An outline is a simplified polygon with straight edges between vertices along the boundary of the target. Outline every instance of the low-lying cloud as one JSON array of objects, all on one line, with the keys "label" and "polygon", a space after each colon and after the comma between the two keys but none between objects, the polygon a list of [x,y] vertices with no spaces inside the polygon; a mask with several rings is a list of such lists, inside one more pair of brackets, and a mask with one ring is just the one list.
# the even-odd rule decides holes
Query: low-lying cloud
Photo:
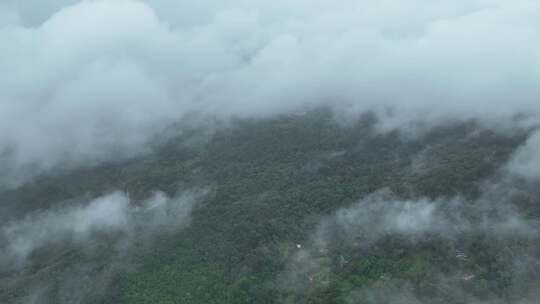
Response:
[{"label": "low-lying cloud", "polygon": [[20,222],[16,222],[9,224],[3,229],[3,233],[7,247],[8,256],[15,256],[19,260],[24,260],[36,249],[55,241],[73,240],[75,242],[85,241],[94,234],[103,231],[107,232],[124,231],[129,228],[128,213],[129,203],[128,199],[119,192],[110,195],[96,199],[87,205],[58,211],[51,211],[41,214],[29,217]]},{"label": "low-lying cloud", "polygon": [[[372,260],[376,257],[390,257],[395,261],[407,253],[408,248],[414,248],[415,252],[422,252],[421,248],[437,248],[439,259],[448,259],[443,263],[456,263],[455,271],[448,273],[439,272],[436,265],[431,265],[426,273],[439,296],[448,294],[443,302],[458,300],[468,303],[503,303],[511,298],[516,303],[532,303],[538,287],[535,282],[540,266],[539,249],[536,244],[540,230],[539,222],[522,214],[514,202],[520,194],[513,189],[512,183],[507,180],[506,183],[487,182],[480,198],[473,200],[458,197],[433,200],[425,199],[403,200],[385,190],[369,195],[350,207],[340,209],[333,214],[322,219],[305,244],[299,244],[296,252],[291,255],[286,269],[278,279],[278,285],[281,290],[305,297],[312,291],[328,288],[332,278],[339,278],[341,272],[347,273],[347,263],[356,263],[355,272],[366,271],[366,278],[372,275],[371,268],[360,262]],[[428,301],[418,296],[418,288],[401,272],[396,276],[381,274],[375,282],[362,281],[350,294],[345,294],[348,303],[358,303],[362,298],[362,303],[393,303],[398,300],[404,303],[426,303],[437,300],[432,298]],[[466,283],[486,273],[487,269],[470,262],[485,259],[489,256],[493,267],[501,267],[508,277],[507,299],[493,293],[481,300]]]},{"label": "low-lying cloud", "polygon": [[34,213],[21,220],[8,223],[1,228],[2,250],[2,257],[0,262],[17,266],[23,266],[36,250],[55,244],[71,244],[84,246],[88,244],[92,245],[92,240],[97,239],[101,236],[110,236],[114,241],[112,247],[118,245],[123,252],[133,239],[144,239],[159,232],[173,231],[188,224],[193,204],[205,191],[201,190],[184,192],[176,197],[170,198],[161,192],[157,192],[150,198],[136,207],[124,193],[118,191],[95,199],[86,204],[49,210],[44,212]]},{"label": "low-lying cloud", "polygon": [[[471,0],[448,3],[421,0],[393,1],[317,1],[199,1],[195,4],[169,0],[141,1],[68,0],[28,1],[7,0],[0,7],[0,166],[3,173],[0,182],[3,186],[16,186],[41,173],[58,168],[70,168],[148,153],[148,143],[169,125],[192,113],[221,117],[236,116],[264,116],[292,111],[306,105],[327,105],[352,109],[356,112],[375,110],[385,117],[386,128],[397,128],[418,118],[434,123],[449,118],[476,118],[492,120],[522,112],[533,118],[538,114],[540,37],[539,22],[540,5],[535,1],[485,1]],[[388,108],[393,109],[391,117],[385,114]]]},{"label": "low-lying cloud", "polygon": [[335,215],[323,221],[319,227],[317,233],[323,239],[332,237],[324,236],[329,233],[336,233],[352,242],[357,242],[358,246],[367,247],[387,236],[398,235],[414,243],[430,237],[449,239],[456,239],[461,236],[477,233],[484,233],[496,238],[506,238],[513,235],[533,235],[540,227],[532,222],[527,222],[510,201],[504,200],[498,201],[483,199],[476,201],[469,201],[462,198],[442,199],[434,201],[426,199],[414,200],[402,200],[387,194],[376,193],[362,200],[353,207],[339,210]]},{"label": "low-lying cloud", "polygon": [[156,239],[178,232],[189,225],[191,212],[195,203],[207,193],[207,189],[193,189],[180,192],[171,198],[159,191],[143,202],[132,202],[126,193],[118,191],[84,202],[71,202],[64,206],[33,213],[24,218],[0,225],[0,267],[3,274],[2,284],[9,287],[15,298],[22,303],[73,303],[92,302],[97,299],[110,296],[111,286],[117,282],[119,275],[136,270],[140,261],[136,258],[152,249]]},{"label": "low-lying cloud", "polygon": [[540,132],[537,132],[530,136],[523,146],[519,147],[517,151],[514,154],[508,165],[507,165],[509,172],[517,176],[532,180],[538,180],[540,177]]}]

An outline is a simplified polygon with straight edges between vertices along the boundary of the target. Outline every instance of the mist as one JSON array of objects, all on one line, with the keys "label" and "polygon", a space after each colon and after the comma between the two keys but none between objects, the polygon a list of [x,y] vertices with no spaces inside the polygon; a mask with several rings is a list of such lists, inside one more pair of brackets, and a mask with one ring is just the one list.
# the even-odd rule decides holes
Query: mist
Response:
[{"label": "mist", "polygon": [[[507,303],[509,297],[513,303],[533,303],[539,286],[531,279],[540,269],[539,247],[534,244],[540,230],[540,222],[525,216],[514,203],[517,196],[511,183],[497,184],[492,181],[487,182],[480,197],[472,201],[462,197],[444,198],[433,200],[422,198],[411,200],[402,199],[385,189],[372,193],[349,207],[338,210],[318,223],[304,244],[300,244],[288,259],[288,265],[275,284],[279,288],[303,298],[319,288],[328,288],[332,278],[340,277],[340,273],[348,273],[348,264],[352,261],[364,267],[355,266],[354,270],[368,276],[370,272],[369,261],[377,257],[390,256],[397,260],[406,255],[409,249],[436,248],[436,256],[454,259],[453,271],[443,271],[434,266],[430,271],[430,281],[435,287],[436,293],[427,298],[418,297],[419,286],[414,287],[414,281],[401,273],[393,277],[389,267],[388,274],[382,273],[377,282],[352,290],[346,297],[346,303],[448,303],[456,300],[465,303]],[[481,267],[471,268],[464,266],[476,256],[490,256],[496,256],[490,268],[500,263],[509,274],[511,287],[506,299],[494,294],[479,297],[471,286],[486,270]],[[520,248],[514,244],[524,242],[530,243]],[[338,261],[331,256],[339,256]]]},{"label": "mist", "polygon": [[[191,219],[191,212],[197,202],[208,193],[207,189],[200,188],[181,191],[171,198],[159,191],[144,201],[134,203],[125,192],[117,191],[89,200],[72,201],[65,205],[31,213],[24,218],[5,223],[0,228],[0,267],[3,275],[2,284],[21,287],[22,294],[18,294],[20,303],[80,303],[107,296],[119,275],[135,271],[139,265],[138,255],[151,250],[157,239],[176,233],[189,226]],[[54,270],[54,277],[44,277],[49,270]],[[10,279],[9,273],[18,273],[16,277]]]},{"label": "mist", "polygon": [[540,147],[540,133],[534,133],[527,141],[513,156],[511,160],[508,165],[508,170],[512,173],[523,178],[531,180],[538,180],[540,177],[540,159],[539,155]]},{"label": "mist", "polygon": [[34,253],[48,246],[61,245],[94,246],[96,241],[103,237],[112,239],[110,246],[125,254],[129,252],[130,243],[151,239],[154,234],[177,230],[188,225],[191,211],[196,200],[202,196],[208,191],[203,189],[198,190],[194,189],[182,192],[177,196],[171,199],[161,192],[157,192],[151,197],[135,206],[126,194],[119,191],[78,204],[70,203],[68,206],[33,212],[22,219],[9,222],[1,225],[2,255],[0,262],[6,269],[13,267],[19,268],[30,262]]},{"label": "mist", "polygon": [[413,121],[422,120],[432,125],[451,119],[478,119],[508,125],[515,114],[524,113],[529,121],[535,121],[538,113],[540,34],[538,17],[540,5],[534,1],[462,1],[451,3],[409,0],[397,4],[390,1],[345,1],[337,5],[330,1],[240,1],[233,3],[207,0],[194,4],[175,1],[95,0],[8,1],[0,5],[0,68],[3,72],[0,81],[0,167],[5,174],[0,178],[2,186],[17,186],[42,173],[134,157],[149,152],[154,136],[189,116],[203,122],[209,118],[258,117],[291,113],[307,107],[323,105],[353,113],[374,111],[384,118],[381,123],[383,129],[403,128]]}]

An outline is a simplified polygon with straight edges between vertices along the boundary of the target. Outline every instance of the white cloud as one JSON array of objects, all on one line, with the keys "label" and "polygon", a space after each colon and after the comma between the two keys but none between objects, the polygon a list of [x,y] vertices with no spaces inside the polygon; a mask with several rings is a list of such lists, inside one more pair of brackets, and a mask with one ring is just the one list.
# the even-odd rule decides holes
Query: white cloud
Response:
[{"label": "white cloud", "polygon": [[[394,255],[391,251],[406,253],[408,248],[427,248],[423,245],[442,240],[451,247],[441,246],[441,250],[455,247],[456,253],[451,251],[446,254],[465,254],[460,248],[473,239],[490,245],[477,252],[483,246],[468,248],[465,258],[475,259],[479,256],[496,256],[500,263],[506,263],[504,270],[512,273],[512,284],[517,289],[509,289],[516,299],[536,299],[537,284],[529,284],[533,273],[537,273],[539,265],[536,255],[537,247],[533,245],[540,230],[539,222],[522,214],[512,202],[521,195],[513,183],[489,183],[482,190],[481,197],[473,201],[458,197],[453,198],[405,200],[396,197],[387,191],[380,191],[367,196],[351,206],[337,210],[334,214],[324,217],[312,232],[302,247],[289,253],[287,266],[277,279],[278,287],[285,291],[305,297],[312,291],[316,291],[332,280],[333,276],[352,271],[366,271],[371,273],[369,266],[362,270],[357,263],[365,258],[369,259],[382,254]],[[423,303],[434,299],[416,298],[415,282],[400,275],[394,276],[389,274],[382,274],[374,283],[365,282],[346,295],[352,304],[369,298],[369,303],[393,302]],[[442,294],[450,294],[471,303],[497,303],[505,301],[494,295],[486,302],[478,301],[475,294],[463,287],[463,277],[475,272],[438,273],[436,267],[429,271],[433,283]],[[518,240],[529,245],[521,244],[518,249],[512,246]],[[392,245],[378,243],[392,238]],[[353,268],[347,268],[348,262],[353,262]],[[336,270],[337,265],[345,271]]]},{"label": "white cloud", "polygon": [[537,221],[526,219],[512,203],[512,199],[518,194],[513,192],[512,186],[506,185],[497,185],[492,188],[488,187],[480,198],[474,201],[466,200],[460,197],[434,200],[425,199],[411,200],[403,200],[385,192],[377,192],[366,197],[351,207],[340,209],[333,215],[323,219],[314,233],[312,242],[317,250],[324,250],[336,235],[363,248],[368,248],[376,242],[388,236],[400,236],[404,240],[413,244],[420,242],[430,237],[434,237],[451,240],[455,240],[465,235],[480,233],[495,239],[507,239],[517,236],[532,236],[540,230]]},{"label": "white cloud", "polygon": [[20,18],[19,13],[14,5],[13,5],[9,3],[0,3],[0,27],[16,26],[20,24]]},{"label": "white cloud", "polygon": [[174,231],[188,224],[193,204],[200,196],[205,195],[206,191],[193,191],[184,191],[180,196],[172,198],[167,197],[164,193],[158,192],[139,206],[134,206],[126,195],[118,191],[95,199],[85,204],[37,213],[30,214],[26,218],[5,224],[0,231],[0,237],[3,241],[3,249],[0,264],[7,263],[16,263],[13,265],[23,265],[34,251],[54,243],[60,243],[91,244],[90,240],[97,238],[99,234],[117,235],[119,239],[113,243],[123,247],[134,238],[143,238],[153,235],[159,231]]},{"label": "white cloud", "polygon": [[107,231],[118,232],[128,228],[128,210],[129,202],[127,198],[119,192],[110,195],[96,199],[91,202],[86,206],[82,206],[56,211],[51,211],[35,216],[28,217],[20,222],[11,223],[3,227],[2,233],[6,240],[8,256],[14,256],[20,261],[24,261],[34,250],[54,241],[63,241],[67,239],[72,239],[77,242],[87,240],[93,233],[101,231]]},{"label": "white cloud", "polygon": [[540,176],[540,132],[536,132],[527,139],[524,145],[519,148],[514,154],[512,158],[508,164],[508,168],[510,172],[518,176],[524,177],[530,179],[538,179]]},{"label": "white cloud", "polygon": [[345,1],[338,4],[328,0],[270,1],[266,0],[225,2],[208,0],[196,3],[167,0],[148,1],[120,0],[111,1],[34,0],[30,1],[7,1],[0,12],[9,16],[0,27],[0,71],[0,167],[5,173],[0,183],[16,185],[40,173],[59,167],[70,167],[143,153],[154,135],[185,115],[194,112],[225,117],[230,115],[262,116],[285,112],[306,104],[329,104],[339,107],[346,106],[357,112],[375,109],[382,113],[391,106],[396,114],[382,129],[398,128],[418,118],[434,123],[447,118],[476,118],[492,120],[522,112],[534,116],[538,114],[540,37],[539,22],[540,5],[536,1],[520,0],[511,2],[472,0],[448,3],[421,0],[393,1]]}]

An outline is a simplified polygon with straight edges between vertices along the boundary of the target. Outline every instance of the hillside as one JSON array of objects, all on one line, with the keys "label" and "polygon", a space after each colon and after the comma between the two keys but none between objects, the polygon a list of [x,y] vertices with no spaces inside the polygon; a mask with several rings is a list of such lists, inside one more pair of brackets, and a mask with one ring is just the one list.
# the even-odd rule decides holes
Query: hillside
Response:
[{"label": "hillside", "polygon": [[[240,119],[215,130],[183,129],[148,155],[121,162],[112,162],[38,178],[18,188],[0,193],[3,244],[0,277],[0,303],[444,303],[534,303],[540,280],[540,238],[538,222],[540,212],[538,184],[512,176],[504,170],[510,157],[529,135],[526,131],[496,132],[473,121],[458,121],[430,129],[414,136],[406,136],[396,131],[381,134],[376,127],[377,117],[370,114],[361,115],[355,122],[341,123],[329,110],[319,109],[302,114],[277,116],[265,119]],[[96,222],[80,223],[80,214],[93,214]],[[111,214],[117,215],[121,223],[102,219]],[[120,209],[109,208],[116,201]]]}]

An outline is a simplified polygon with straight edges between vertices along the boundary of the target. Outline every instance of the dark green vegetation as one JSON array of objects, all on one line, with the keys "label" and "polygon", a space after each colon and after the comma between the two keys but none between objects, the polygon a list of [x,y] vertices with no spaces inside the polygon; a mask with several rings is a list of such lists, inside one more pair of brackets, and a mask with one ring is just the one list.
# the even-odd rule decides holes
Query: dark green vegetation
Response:
[{"label": "dark green vegetation", "polygon": [[[47,288],[36,296],[45,303],[71,302],[65,294],[66,278],[73,274],[83,282],[76,287],[86,303],[397,303],[393,296],[431,303],[471,303],[470,299],[514,303],[534,290],[534,282],[540,278],[538,273],[516,274],[513,257],[518,253],[526,253],[534,264],[539,253],[536,237],[500,240],[481,233],[462,236],[456,239],[427,238],[413,244],[398,236],[383,237],[368,248],[358,249],[357,245],[337,236],[331,240],[329,250],[311,254],[318,265],[314,271],[300,272],[293,279],[298,251],[297,244],[311,244],[313,233],[322,219],[382,188],[403,199],[452,197],[458,195],[471,202],[480,195],[480,186],[487,180],[497,179],[498,171],[515,149],[525,141],[526,134],[501,135],[481,128],[473,122],[459,123],[434,129],[416,138],[404,138],[397,133],[379,134],[373,131],[375,118],[367,114],[352,125],[339,126],[327,110],[316,110],[305,115],[238,121],[207,138],[194,131],[186,133],[163,145],[152,155],[120,164],[115,163],[41,179],[17,189],[0,194],[2,218],[14,220],[32,211],[68,205],[81,197],[94,197],[118,189],[128,191],[136,203],[148,197],[157,189],[172,195],[183,188],[210,187],[211,193],[195,206],[189,227],[173,233],[158,234],[149,242],[142,242],[119,263],[114,259],[106,239],[97,240],[91,254],[76,247],[57,244],[36,254],[23,270],[0,273],[0,303],[16,303],[32,295],[42,282],[47,282]],[[515,203],[531,218],[538,216],[537,195],[533,193]],[[456,257],[457,249],[467,252],[467,258]]]}]

